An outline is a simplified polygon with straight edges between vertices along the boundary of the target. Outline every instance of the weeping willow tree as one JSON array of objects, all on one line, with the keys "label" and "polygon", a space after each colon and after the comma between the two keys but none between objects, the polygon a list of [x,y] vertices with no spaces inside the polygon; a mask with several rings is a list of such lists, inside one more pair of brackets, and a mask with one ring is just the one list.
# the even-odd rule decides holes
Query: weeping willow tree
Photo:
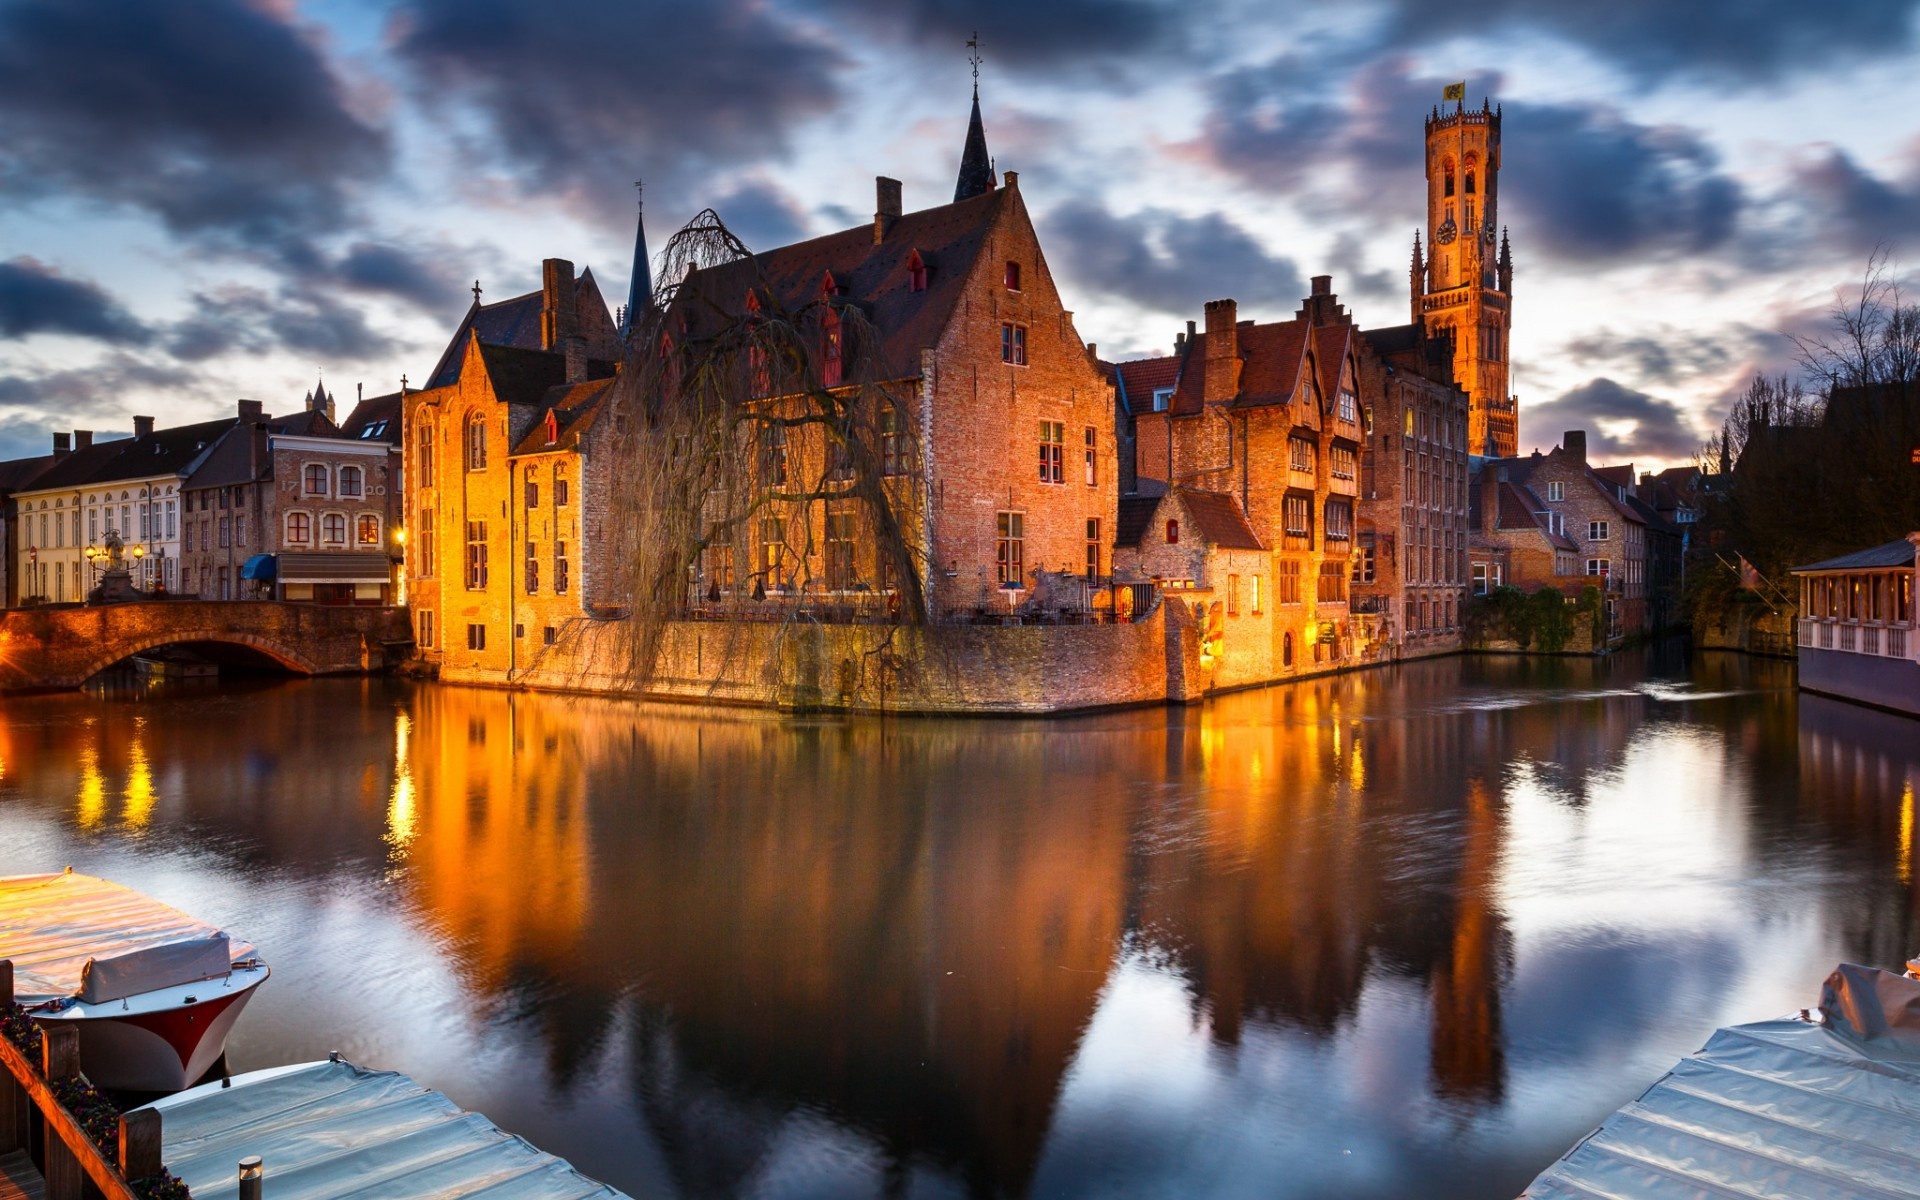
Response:
[{"label": "weeping willow tree", "polygon": [[734,631],[782,637],[801,624],[840,623],[875,627],[868,653],[886,654],[894,630],[927,622],[924,482],[919,364],[888,361],[885,342],[865,311],[824,273],[808,286],[766,275],[765,267],[710,209],[673,235],[659,257],[654,305],[631,318],[626,361],[599,420],[612,423],[607,460],[616,465],[604,543],[611,600],[625,615],[619,656],[632,685],[641,689],[655,676],[668,623],[689,617],[731,623]]}]

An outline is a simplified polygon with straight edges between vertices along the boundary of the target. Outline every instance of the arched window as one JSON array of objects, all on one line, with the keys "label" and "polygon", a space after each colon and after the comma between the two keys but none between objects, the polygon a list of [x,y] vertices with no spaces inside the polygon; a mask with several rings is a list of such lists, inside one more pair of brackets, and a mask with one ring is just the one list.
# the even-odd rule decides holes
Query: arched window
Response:
[{"label": "arched window", "polygon": [[328,492],[328,468],[323,464],[316,463],[305,466],[303,476],[303,493],[308,496],[326,496]]},{"label": "arched window", "polygon": [[1283,666],[1290,668],[1294,662],[1294,650],[1292,632],[1286,632],[1283,636]]},{"label": "arched window", "polygon": [[328,545],[344,545],[347,537],[347,520],[343,513],[329,512],[322,515],[321,523],[322,543]]},{"label": "arched window", "polygon": [[339,469],[338,492],[342,498],[360,498],[364,494],[362,468],[355,466],[343,466]]},{"label": "arched window", "polygon": [[418,487],[434,487],[434,473],[435,467],[434,454],[436,429],[431,419],[422,419],[416,432],[417,450],[417,466],[419,474]]},{"label": "arched window", "polygon": [[363,546],[376,546],[380,545],[381,519],[377,514],[363,513],[356,517],[356,544]]},{"label": "arched window", "polygon": [[484,415],[476,414],[469,418],[466,429],[466,442],[467,470],[472,471],[485,470],[487,463],[486,427]]},{"label": "arched window", "polygon": [[307,545],[311,539],[311,519],[308,513],[294,510],[286,515],[284,540],[289,545]]},{"label": "arched window", "polygon": [[1178,519],[1168,519],[1165,526],[1165,542],[1170,545],[1178,544],[1180,531]]},{"label": "arched window", "polygon": [[1455,174],[1454,165],[1450,159],[1444,166],[1444,180],[1443,197],[1451,197],[1455,195]]}]

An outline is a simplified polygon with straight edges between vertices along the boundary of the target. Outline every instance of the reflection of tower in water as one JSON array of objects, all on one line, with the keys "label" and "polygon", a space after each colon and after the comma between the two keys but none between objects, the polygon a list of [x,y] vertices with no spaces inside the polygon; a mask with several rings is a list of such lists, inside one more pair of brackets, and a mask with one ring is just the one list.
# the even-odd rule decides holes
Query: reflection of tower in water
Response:
[{"label": "reflection of tower in water", "polygon": [[1496,869],[1503,832],[1498,806],[1482,779],[1470,781],[1449,954],[1438,957],[1430,974],[1432,1015],[1430,1054],[1434,1091],[1443,1098],[1493,1104],[1501,1101],[1504,1089],[1504,1059],[1500,1021],[1500,987],[1508,941],[1502,916],[1495,899]]}]

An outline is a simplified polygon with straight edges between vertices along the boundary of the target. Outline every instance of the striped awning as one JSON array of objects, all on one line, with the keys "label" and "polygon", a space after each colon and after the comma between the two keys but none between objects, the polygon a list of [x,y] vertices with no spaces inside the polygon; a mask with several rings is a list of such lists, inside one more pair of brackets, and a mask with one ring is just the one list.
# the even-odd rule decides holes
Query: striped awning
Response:
[{"label": "striped awning", "polygon": [[390,561],[384,553],[342,552],[338,553],[283,553],[278,555],[277,579],[281,583],[390,583]]}]

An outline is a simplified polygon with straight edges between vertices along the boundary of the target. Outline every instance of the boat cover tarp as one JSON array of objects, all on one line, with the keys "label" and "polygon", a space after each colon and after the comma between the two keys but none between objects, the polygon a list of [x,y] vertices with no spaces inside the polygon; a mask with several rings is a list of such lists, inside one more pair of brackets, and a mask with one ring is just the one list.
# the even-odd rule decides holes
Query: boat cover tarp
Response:
[{"label": "boat cover tarp", "polygon": [[1543,1200],[1633,1197],[1639,1200],[1715,1197],[1875,1198],[1920,1197],[1920,981],[1844,963],[1827,979],[1817,1020],[1786,1019],[1724,1028],[1635,1100],[1619,1110],[1535,1180],[1523,1196]]},{"label": "boat cover tarp", "polygon": [[[71,873],[0,877],[0,957],[14,962],[16,1000],[26,1004],[81,995],[89,985],[103,999],[226,975],[231,961],[253,955],[252,945],[228,942],[222,931],[132,889],[91,876]],[[225,945],[215,958],[215,945]]]},{"label": "boat cover tarp", "polygon": [[621,1194],[581,1174],[571,1166],[399,1073],[366,1069],[344,1061],[328,1061],[235,1076],[227,1088],[212,1083],[152,1103],[162,1114],[162,1160],[199,1200],[237,1196],[236,1162],[249,1154],[263,1158],[265,1194],[276,1200],[343,1200],[348,1197],[387,1200],[485,1195],[489,1200],[570,1200],[584,1197],[624,1199]]}]

